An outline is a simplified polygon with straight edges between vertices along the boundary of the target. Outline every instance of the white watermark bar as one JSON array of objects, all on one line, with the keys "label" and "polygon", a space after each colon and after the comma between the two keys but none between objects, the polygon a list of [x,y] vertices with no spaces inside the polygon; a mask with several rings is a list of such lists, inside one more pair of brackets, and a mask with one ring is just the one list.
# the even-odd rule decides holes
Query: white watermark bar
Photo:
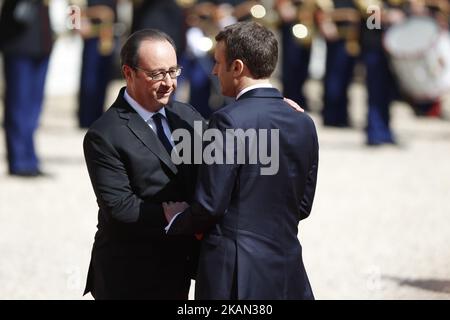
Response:
[{"label": "white watermark bar", "polygon": [[[213,128],[208,129],[203,132],[202,128],[203,124],[202,121],[195,121],[193,140],[191,133],[185,129],[177,129],[172,132],[172,138],[176,144],[171,156],[173,163],[177,165],[182,164],[225,164],[229,165],[236,164],[247,164],[260,165],[260,175],[275,175],[279,169],[279,129],[249,129],[245,130],[241,129],[227,129],[223,131]],[[192,158],[192,150],[195,154]]]}]

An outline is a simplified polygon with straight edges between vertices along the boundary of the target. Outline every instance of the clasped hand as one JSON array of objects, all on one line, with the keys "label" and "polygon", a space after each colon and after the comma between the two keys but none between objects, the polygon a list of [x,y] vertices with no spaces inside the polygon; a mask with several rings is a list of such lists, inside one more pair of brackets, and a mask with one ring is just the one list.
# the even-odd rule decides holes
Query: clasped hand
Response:
[{"label": "clasped hand", "polygon": [[170,223],[170,222],[176,214],[181,212],[190,206],[185,202],[176,202],[168,201],[170,202],[166,202],[162,203],[162,204],[164,211],[165,217],[168,223]]}]

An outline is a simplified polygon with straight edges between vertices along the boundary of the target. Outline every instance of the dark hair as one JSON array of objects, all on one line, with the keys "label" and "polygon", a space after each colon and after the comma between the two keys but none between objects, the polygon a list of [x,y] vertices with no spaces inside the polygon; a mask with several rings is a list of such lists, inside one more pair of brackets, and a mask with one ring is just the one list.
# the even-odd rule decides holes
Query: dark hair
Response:
[{"label": "dark hair", "polygon": [[174,42],[172,38],[168,35],[160,30],[154,29],[144,29],[135,32],[129,36],[122,48],[120,54],[121,62],[121,66],[126,65],[133,67],[138,66],[138,61],[139,59],[138,52],[141,42],[145,40],[168,41],[173,47],[176,52],[176,47]]},{"label": "dark hair", "polygon": [[278,43],[273,33],[269,30],[258,23],[254,22],[239,22],[224,28],[215,38],[217,42],[223,41],[225,45],[226,60],[229,67],[235,59],[240,59],[248,68],[254,78],[256,79],[269,78],[275,69],[278,57]]}]

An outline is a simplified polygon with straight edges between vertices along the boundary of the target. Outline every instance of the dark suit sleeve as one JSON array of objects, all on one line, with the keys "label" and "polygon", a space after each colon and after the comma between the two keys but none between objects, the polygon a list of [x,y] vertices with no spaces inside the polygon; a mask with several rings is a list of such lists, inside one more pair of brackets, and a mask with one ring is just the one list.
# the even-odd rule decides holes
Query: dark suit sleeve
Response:
[{"label": "dark suit sleeve", "polygon": [[102,212],[106,214],[106,219],[115,224],[120,224],[120,227],[136,232],[161,234],[166,223],[163,211],[161,204],[152,203],[141,200],[133,191],[126,170],[125,165],[118,153],[111,144],[94,131],[90,130],[86,135],[83,144],[86,163],[93,188],[96,195],[98,204]]},{"label": "dark suit sleeve", "polygon": [[316,130],[314,124],[312,120],[309,121],[312,127],[310,139],[312,143],[312,152],[309,157],[310,165],[307,178],[303,196],[299,206],[300,216],[300,220],[307,218],[310,214],[312,207],[315,194],[317,180],[319,153],[318,139]]},{"label": "dark suit sleeve", "polygon": [[[204,163],[200,166],[194,201],[190,208],[186,210],[176,218],[167,234],[188,234],[204,232],[221,219],[229,206],[232,193],[235,187],[239,168],[236,159],[236,149],[237,143],[234,144],[234,149],[228,151],[225,146],[226,136],[226,129],[234,129],[232,119],[224,113],[216,112],[211,118],[208,129],[216,129],[223,137],[224,144],[221,145],[215,141],[209,144],[217,146],[216,150],[221,150],[223,157],[223,163],[216,163],[208,164]],[[229,152],[228,156],[233,157],[233,164],[225,164],[227,152]]]}]

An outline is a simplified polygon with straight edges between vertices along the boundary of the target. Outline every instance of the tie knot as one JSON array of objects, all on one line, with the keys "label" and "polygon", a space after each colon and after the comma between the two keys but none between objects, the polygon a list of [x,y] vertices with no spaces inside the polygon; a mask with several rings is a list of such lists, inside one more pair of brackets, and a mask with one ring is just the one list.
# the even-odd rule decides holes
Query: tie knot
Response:
[{"label": "tie knot", "polygon": [[159,122],[160,124],[163,117],[164,119],[164,116],[160,113],[155,113],[152,117],[153,120]]}]

